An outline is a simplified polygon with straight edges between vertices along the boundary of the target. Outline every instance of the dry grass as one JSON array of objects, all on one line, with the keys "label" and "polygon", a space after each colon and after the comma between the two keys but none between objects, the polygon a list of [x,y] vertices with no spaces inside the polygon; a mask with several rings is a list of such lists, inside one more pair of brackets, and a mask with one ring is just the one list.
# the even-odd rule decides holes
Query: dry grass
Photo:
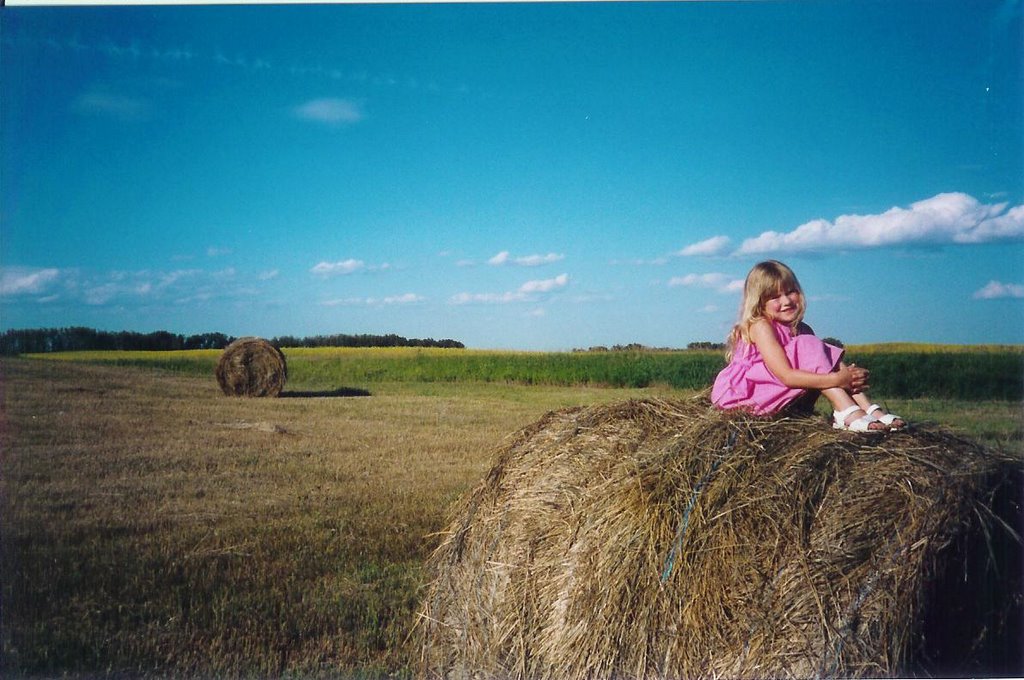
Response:
[{"label": "dry grass", "polygon": [[[1021,591],[1021,460],[939,431],[916,430],[871,437],[827,430],[816,417],[766,419],[720,412],[704,397],[685,400],[641,400],[551,413],[505,445],[483,483],[465,500],[431,561],[433,581],[424,599],[422,618],[424,674],[430,677],[543,678],[890,677],[916,672],[967,673],[1019,672],[1024,596]],[[954,619],[957,634],[940,635]]]},{"label": "dry grass", "polygon": [[234,341],[224,349],[218,361],[215,373],[219,385],[224,393],[229,396],[264,397],[277,397],[281,392],[287,379],[287,366],[284,354],[266,340],[254,337],[244,337]]},{"label": "dry grass", "polygon": [[67,670],[146,669],[177,673],[331,673],[356,668],[375,673],[404,666],[399,651],[411,627],[421,564],[434,545],[448,506],[483,474],[492,444],[550,408],[615,397],[604,390],[535,390],[533,399],[478,395],[467,400],[454,389],[428,397],[401,391],[372,397],[241,400],[224,398],[212,376],[202,381],[144,369],[99,367],[64,362],[4,361],[4,451],[2,483],[3,551],[3,662],[7,668],[49,674]]},{"label": "dry grass", "polygon": [[[484,476],[499,442],[550,410],[669,392],[447,383],[364,384],[373,397],[242,400],[224,398],[211,374],[197,378],[148,369],[14,359],[1,361],[3,395],[0,491],[0,602],[0,672],[51,676],[125,671],[133,675],[350,677],[354,671],[369,676],[408,672],[406,643],[415,617],[424,561],[437,544],[451,505]],[[1019,405],[991,403],[991,424],[977,435],[1021,449]],[[953,424],[972,422],[970,403],[942,405],[927,417]],[[359,393],[332,383],[323,395]],[[288,385],[296,393],[324,387],[296,382]],[[912,403],[894,403],[913,419]]]}]

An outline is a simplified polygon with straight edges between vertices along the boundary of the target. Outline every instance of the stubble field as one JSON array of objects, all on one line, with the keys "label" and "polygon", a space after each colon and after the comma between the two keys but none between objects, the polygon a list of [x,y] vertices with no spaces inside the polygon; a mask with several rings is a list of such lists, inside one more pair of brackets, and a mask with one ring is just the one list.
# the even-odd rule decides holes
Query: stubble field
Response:
[{"label": "stubble field", "polygon": [[[289,397],[269,400],[224,398],[211,375],[133,367],[7,358],[3,363],[3,451],[0,506],[2,550],[2,672],[31,675],[377,677],[410,674],[416,652],[407,644],[414,622],[423,561],[437,543],[451,504],[483,477],[499,441],[552,409],[645,396],[686,394],[670,387],[606,388],[466,381],[326,383],[314,374],[288,382]],[[993,446],[1024,455],[1021,402],[925,399],[888,401],[889,405],[914,421],[953,429]]]}]

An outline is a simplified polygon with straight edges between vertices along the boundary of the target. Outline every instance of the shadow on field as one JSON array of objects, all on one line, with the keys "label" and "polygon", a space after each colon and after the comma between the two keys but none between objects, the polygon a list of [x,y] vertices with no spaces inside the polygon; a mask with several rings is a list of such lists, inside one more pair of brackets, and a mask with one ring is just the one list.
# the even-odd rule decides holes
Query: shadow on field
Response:
[{"label": "shadow on field", "polygon": [[324,397],[367,397],[372,395],[369,391],[359,388],[341,387],[333,390],[307,391],[284,391],[279,394],[279,398],[301,398]]}]

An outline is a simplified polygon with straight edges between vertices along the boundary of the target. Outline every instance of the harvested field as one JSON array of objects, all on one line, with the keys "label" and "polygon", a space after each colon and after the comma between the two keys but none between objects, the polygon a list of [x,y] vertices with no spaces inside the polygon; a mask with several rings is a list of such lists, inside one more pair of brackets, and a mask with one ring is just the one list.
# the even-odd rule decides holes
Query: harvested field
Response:
[{"label": "harvested field", "polygon": [[[424,562],[441,541],[453,505],[483,480],[512,435],[553,410],[633,399],[682,398],[690,393],[664,389],[626,390],[471,382],[386,382],[332,373],[303,376],[289,364],[289,385],[278,399],[229,399],[211,378],[218,353],[195,352],[155,369],[156,354],[138,365],[93,364],[65,360],[0,359],[0,546],[0,677],[114,677],[363,679],[416,677],[421,649],[412,633],[429,575]],[[1018,459],[1024,457],[1024,416],[1019,403],[917,399],[886,404],[931,431],[941,423]],[[951,609],[946,622],[932,630],[954,649],[974,642],[953,624],[972,617]],[[963,553],[984,563],[989,551],[983,538]],[[381,350],[377,362],[385,368],[396,353]],[[944,656],[930,666],[943,670]],[[1010,598],[1021,592],[1007,585]]]},{"label": "harvested field", "polygon": [[818,418],[764,419],[714,410],[703,397],[686,400],[643,400],[552,412],[503,446],[487,478],[463,502],[429,564],[433,580],[424,598],[420,624],[423,674],[432,677],[561,678],[842,677],[1018,673],[1021,667],[1021,461],[932,428],[870,437],[828,430]]}]

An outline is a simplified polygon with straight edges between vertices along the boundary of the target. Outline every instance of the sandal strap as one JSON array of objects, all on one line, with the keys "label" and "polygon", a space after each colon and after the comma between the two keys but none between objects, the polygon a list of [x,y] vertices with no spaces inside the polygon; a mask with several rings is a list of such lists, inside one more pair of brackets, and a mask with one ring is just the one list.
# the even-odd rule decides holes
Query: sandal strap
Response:
[{"label": "sandal strap", "polygon": [[874,411],[881,410],[881,408],[878,404],[874,403],[865,409],[865,412],[869,417]]},{"label": "sandal strap", "polygon": [[878,422],[875,418],[865,415],[851,422],[847,427],[848,431],[859,432],[875,432],[881,430],[874,430],[870,428],[871,424]]},{"label": "sandal strap", "polygon": [[862,407],[854,405],[840,411],[834,411],[834,419],[836,423],[845,425],[846,418]]}]

